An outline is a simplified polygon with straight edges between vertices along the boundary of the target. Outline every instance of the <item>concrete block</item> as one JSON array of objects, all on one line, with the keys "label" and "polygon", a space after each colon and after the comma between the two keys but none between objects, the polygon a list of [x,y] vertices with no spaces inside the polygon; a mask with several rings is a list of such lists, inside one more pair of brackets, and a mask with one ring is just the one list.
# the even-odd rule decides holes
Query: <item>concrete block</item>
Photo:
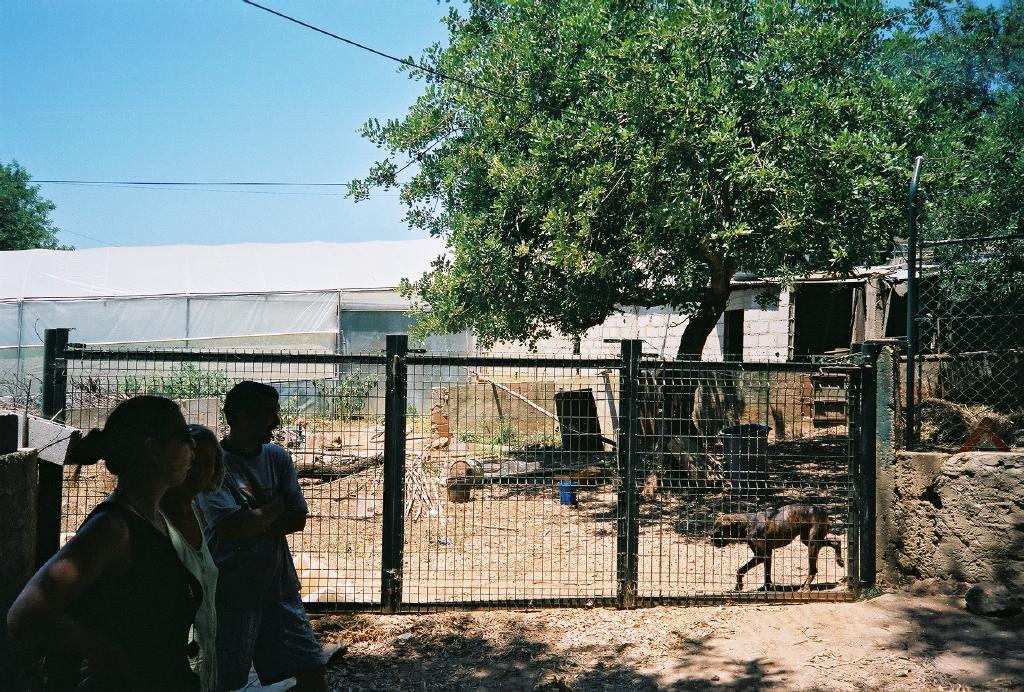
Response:
[{"label": "concrete block", "polygon": [[4,527],[0,534],[0,588],[0,612],[5,612],[35,569],[38,485],[37,455],[34,450],[28,449],[0,456],[0,523]]}]

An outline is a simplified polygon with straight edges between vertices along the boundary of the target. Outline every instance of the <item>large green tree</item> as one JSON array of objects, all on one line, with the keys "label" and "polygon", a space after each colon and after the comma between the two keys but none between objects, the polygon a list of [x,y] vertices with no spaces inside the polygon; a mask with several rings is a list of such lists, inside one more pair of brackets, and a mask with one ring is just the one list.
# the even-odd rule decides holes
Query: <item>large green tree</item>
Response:
[{"label": "large green tree", "polygon": [[[968,0],[948,2],[918,0],[898,33],[887,44],[885,56],[893,72],[903,74],[908,85],[919,94],[919,120],[910,138],[912,150],[925,156],[920,225],[923,237],[937,239],[1024,234],[1024,0],[1009,0],[999,5],[980,6]],[[954,245],[935,250],[950,268],[946,274],[955,285],[956,293],[967,297],[1004,294],[1018,297],[1024,288],[1024,242],[1013,241],[985,247],[984,262],[956,262],[974,254],[972,246]]]},{"label": "large green tree", "polygon": [[669,3],[652,0],[471,0],[448,15],[449,44],[426,49],[420,63],[434,73],[411,72],[424,80],[424,91],[402,119],[367,122],[363,134],[383,148],[387,156],[349,190],[358,200],[375,187],[400,187],[411,224],[446,239],[450,254],[408,287],[428,308],[421,323],[428,330],[474,329],[484,340],[538,338],[554,331],[573,336],[601,322],[621,305],[673,305],[691,317],[678,346],[679,356],[697,357],[726,306],[731,278],[741,269],[786,280],[811,271],[845,272],[884,253],[901,227],[909,154],[905,147],[918,99],[877,57],[900,18],[876,0],[695,0]]},{"label": "large green tree", "polygon": [[15,160],[9,164],[0,163],[0,250],[19,250],[39,248],[46,249],[69,249],[58,242],[57,235],[59,229],[52,224],[49,216],[55,205],[39,195],[39,188],[30,184],[30,176]]}]

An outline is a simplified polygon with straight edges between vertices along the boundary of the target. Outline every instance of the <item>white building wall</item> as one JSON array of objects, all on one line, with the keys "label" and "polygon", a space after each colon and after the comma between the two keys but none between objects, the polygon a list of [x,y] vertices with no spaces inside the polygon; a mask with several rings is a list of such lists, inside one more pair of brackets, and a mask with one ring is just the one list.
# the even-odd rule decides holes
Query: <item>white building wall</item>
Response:
[{"label": "white building wall", "polygon": [[[618,356],[620,350],[619,341],[625,339],[641,339],[644,344],[644,352],[671,358],[675,356],[677,347],[688,320],[668,306],[650,308],[626,307],[583,335],[580,344],[580,355],[592,357]],[[756,296],[763,289],[755,288],[733,289],[730,296],[727,310],[744,310],[744,361],[784,361],[789,358],[791,341],[791,299],[789,291],[781,291],[777,303],[763,310],[757,303]],[[711,361],[722,359],[724,340],[724,315],[709,336],[702,355],[703,359]],[[563,337],[540,340],[535,347],[538,354],[569,355],[573,353],[573,340]],[[523,344],[501,342],[485,352],[496,354],[533,353]]]}]

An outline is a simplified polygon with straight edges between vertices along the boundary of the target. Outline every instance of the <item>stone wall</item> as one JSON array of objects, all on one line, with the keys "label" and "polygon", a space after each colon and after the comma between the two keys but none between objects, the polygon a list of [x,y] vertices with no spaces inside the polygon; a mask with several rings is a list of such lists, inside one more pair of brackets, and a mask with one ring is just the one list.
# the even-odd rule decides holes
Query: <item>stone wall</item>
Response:
[{"label": "stone wall", "polygon": [[38,486],[36,452],[32,450],[23,450],[10,454],[0,455],[0,525],[4,526],[0,534],[0,604],[5,614],[7,608],[35,569],[36,525],[36,509]]},{"label": "stone wall", "polygon": [[0,455],[0,562],[0,689],[21,689],[25,686],[22,677],[22,667],[18,665],[19,653],[15,652],[7,635],[6,620],[7,612],[17,595],[34,572],[36,558],[37,492],[38,487],[36,454],[34,450],[22,450],[15,453]]},{"label": "stone wall", "polygon": [[901,452],[896,455],[893,465],[891,496],[883,499],[879,527],[883,574],[887,581],[903,581],[915,578],[947,580],[960,584],[996,581],[1024,596],[1024,453],[973,452],[949,456],[942,454]]}]

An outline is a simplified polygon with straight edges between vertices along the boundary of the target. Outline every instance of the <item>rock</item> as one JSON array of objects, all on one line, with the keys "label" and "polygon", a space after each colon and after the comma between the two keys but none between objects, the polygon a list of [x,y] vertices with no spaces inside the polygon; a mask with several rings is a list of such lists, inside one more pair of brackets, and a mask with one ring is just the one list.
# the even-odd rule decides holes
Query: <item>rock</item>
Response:
[{"label": "rock", "polygon": [[957,582],[947,579],[941,579],[937,577],[932,577],[913,581],[907,588],[908,593],[914,596],[937,595],[943,595],[950,596],[957,595],[958,592],[962,593]]},{"label": "rock", "polygon": [[553,676],[546,676],[533,687],[534,692],[571,692],[572,688],[562,677],[551,675]]},{"label": "rock", "polygon": [[414,636],[412,632],[407,632],[402,634],[397,637],[397,641],[402,643],[406,642]]},{"label": "rock", "polygon": [[1021,602],[1004,586],[990,582],[974,585],[968,590],[965,597],[966,606],[969,611],[975,614],[987,616],[1008,616],[1013,615],[1021,611]]},{"label": "rock", "polygon": [[939,578],[934,577],[931,577],[923,579],[915,580],[909,586],[907,590],[911,595],[916,596],[932,595],[938,593]]}]

